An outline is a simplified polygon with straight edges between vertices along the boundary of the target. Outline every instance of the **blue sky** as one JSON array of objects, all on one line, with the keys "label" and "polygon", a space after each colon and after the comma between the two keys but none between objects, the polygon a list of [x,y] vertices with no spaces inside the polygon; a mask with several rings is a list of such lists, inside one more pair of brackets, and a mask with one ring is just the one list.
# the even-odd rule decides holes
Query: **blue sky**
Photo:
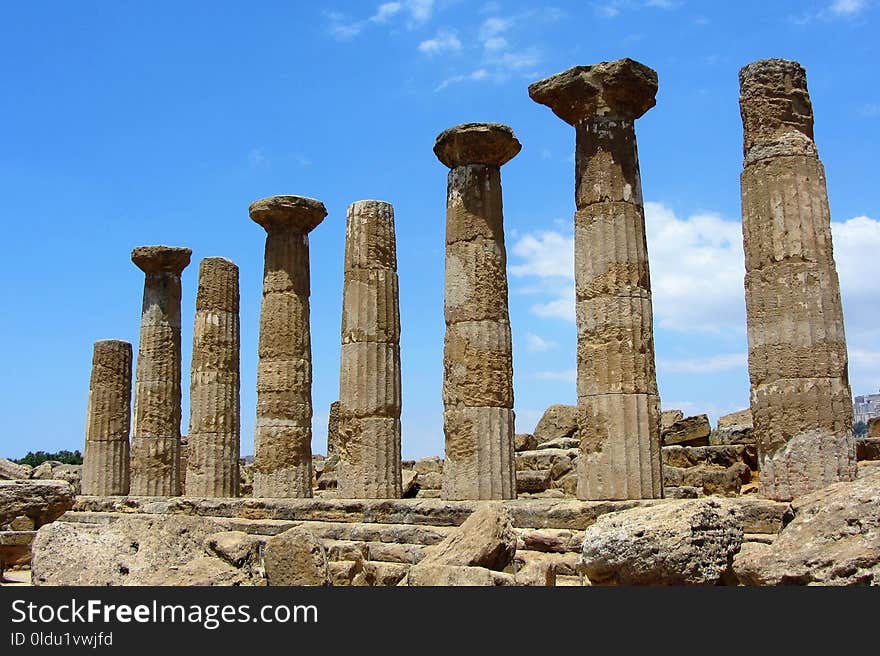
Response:
[{"label": "blue sky", "polygon": [[397,2],[83,2],[7,2],[0,13],[0,203],[3,225],[0,409],[6,424],[0,455],[82,447],[92,342],[105,337],[137,341],[143,279],[128,257],[133,246],[160,243],[190,246],[194,256],[183,282],[184,433],[197,268],[202,257],[220,255],[233,259],[242,269],[242,454],[252,453],[255,406],[256,350],[264,232],[246,216],[250,201],[278,193],[321,198],[330,214],[311,236],[315,452],[325,452],[327,407],[337,396],[345,207],[355,200],[373,198],[391,201],[396,211],[402,320],[404,458],[442,453],[443,265],[446,170],[431,150],[439,131],[465,121],[497,121],[511,125],[524,148],[502,171],[509,270],[518,429],[528,432],[549,403],[574,403],[575,335],[572,298],[573,130],[527,96],[528,83],[571,66],[630,56],[659,71],[658,104],[637,123],[653,285],[658,379],[664,406],[717,415],[748,406],[739,187],[742,133],[738,105],[738,69],[765,56],[798,59],[806,68],[816,116],[816,138],[828,175],[836,257],[842,283],[853,393],[872,393],[880,386],[880,310],[875,259],[880,249],[880,191],[875,156],[880,150],[880,89],[876,80],[878,3],[867,0],[743,1],[606,0],[555,3],[404,0]]}]

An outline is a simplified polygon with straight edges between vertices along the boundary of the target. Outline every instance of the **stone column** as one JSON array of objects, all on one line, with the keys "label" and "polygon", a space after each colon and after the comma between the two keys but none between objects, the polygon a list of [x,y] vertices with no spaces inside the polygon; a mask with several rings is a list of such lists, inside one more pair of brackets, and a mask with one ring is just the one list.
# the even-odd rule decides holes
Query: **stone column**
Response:
[{"label": "stone column", "polygon": [[401,415],[400,327],[394,216],[392,205],[381,201],[366,200],[353,203],[347,213],[343,300],[338,436],[335,447],[338,455],[338,496],[345,498],[399,498],[401,494]]},{"label": "stone column", "polygon": [[263,290],[260,320],[259,355],[257,378],[257,410],[253,472],[253,497],[312,497],[312,466],[311,443],[312,400],[311,395],[312,373],[309,316],[310,281],[308,235],[326,216],[326,209],[320,201],[298,196],[275,196],[255,201],[249,208],[250,218],[266,230]]},{"label": "stone column", "polygon": [[200,265],[193,338],[190,395],[190,423],[188,437],[185,491],[188,496],[213,497],[237,497],[239,488],[240,389],[239,355],[240,351],[239,288],[239,269],[234,263],[224,258],[213,257],[203,259]]},{"label": "stone column", "polygon": [[117,340],[100,340],[94,344],[88,403],[82,484],[82,494],[98,496],[128,495],[130,486],[130,452],[129,437],[131,402],[132,348],[130,343]]},{"label": "stone column", "polygon": [[853,480],[857,471],[852,421],[852,405],[839,283],[833,256],[825,175],[813,138],[813,114],[804,70],[797,62],[773,59],[753,63],[740,70],[740,103],[744,132],[744,168],[741,179],[743,227],[746,265],[745,283],[751,388],[751,406],[758,449],[761,493],[770,499],[787,500],[837,481]]},{"label": "stone column", "polygon": [[529,95],[576,129],[575,256],[576,312],[578,336],[577,386],[581,453],[579,458],[577,496],[585,500],[662,498],[660,447],[660,408],[655,371],[650,280],[646,243],[644,214],[634,122],[656,103],[657,74],[634,60],[624,59],[590,66],[578,66],[529,86]]},{"label": "stone column", "polygon": [[191,249],[163,246],[144,246],[133,249],[131,259],[145,274],[145,281],[138,356],[136,368],[131,453],[131,494],[137,496],[175,496],[180,494],[181,354],[181,273],[190,261]]},{"label": "stone column", "polygon": [[445,453],[442,495],[446,500],[516,498],[515,462],[513,452],[514,425],[512,371],[512,345],[509,318],[500,167],[520,151],[521,145],[508,126],[490,123],[461,124],[437,136],[434,151],[439,160],[451,169],[448,176],[446,232],[444,380],[443,384]]}]

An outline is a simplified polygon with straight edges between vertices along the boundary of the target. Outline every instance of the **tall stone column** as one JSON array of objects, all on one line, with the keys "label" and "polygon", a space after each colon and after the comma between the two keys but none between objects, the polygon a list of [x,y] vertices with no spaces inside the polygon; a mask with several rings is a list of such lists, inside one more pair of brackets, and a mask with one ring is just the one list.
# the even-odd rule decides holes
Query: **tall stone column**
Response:
[{"label": "tall stone column", "polygon": [[516,498],[515,462],[513,453],[514,413],[512,346],[509,318],[500,167],[520,152],[521,146],[510,127],[491,123],[472,123],[457,126],[442,132],[436,139],[434,151],[439,160],[451,169],[448,176],[446,232],[444,379],[443,383],[445,454],[442,495],[447,500]]},{"label": "tall stone column", "polygon": [[188,496],[213,497],[237,497],[239,487],[240,415],[240,370],[239,269],[233,262],[221,257],[203,258],[200,265],[193,338],[190,395],[190,423],[188,437],[185,490]]},{"label": "tall stone column", "polygon": [[88,402],[82,483],[82,494],[98,496],[128,495],[130,486],[130,452],[129,437],[131,404],[132,348],[130,343],[117,340],[99,340],[94,345]]},{"label": "tall stone column", "polygon": [[181,355],[181,273],[190,261],[191,249],[163,246],[144,246],[133,249],[131,259],[145,274],[145,282],[139,346],[135,377],[134,412],[131,452],[131,494],[138,496],[175,496],[180,494]]},{"label": "tall stone column", "polygon": [[740,103],[744,132],[744,168],[741,179],[743,229],[746,266],[745,284],[751,388],[751,406],[758,449],[761,493],[770,499],[787,500],[837,481],[851,481],[856,475],[856,457],[852,423],[852,404],[840,291],[833,253],[825,175],[813,138],[813,113],[804,70],[797,62],[775,59],[751,63],[740,71]]},{"label": "tall stone column", "polygon": [[400,327],[394,213],[391,204],[381,201],[366,200],[353,203],[347,213],[342,320],[339,413],[339,431],[335,447],[338,455],[338,496],[345,498],[399,498],[401,494],[401,414]]},{"label": "tall stone column", "polygon": [[263,290],[260,321],[253,492],[254,497],[312,497],[311,423],[312,419],[312,370],[309,316],[310,276],[308,233],[320,224],[327,212],[321,201],[297,196],[274,196],[253,202],[249,208],[250,218],[266,230]]},{"label": "tall stone column", "polygon": [[657,73],[636,61],[624,59],[590,66],[578,66],[529,86],[529,95],[576,129],[575,258],[576,314],[578,337],[577,386],[581,451],[578,463],[577,496],[583,500],[662,498],[660,447],[660,408],[655,371],[651,294],[644,214],[634,122],[655,104]]}]

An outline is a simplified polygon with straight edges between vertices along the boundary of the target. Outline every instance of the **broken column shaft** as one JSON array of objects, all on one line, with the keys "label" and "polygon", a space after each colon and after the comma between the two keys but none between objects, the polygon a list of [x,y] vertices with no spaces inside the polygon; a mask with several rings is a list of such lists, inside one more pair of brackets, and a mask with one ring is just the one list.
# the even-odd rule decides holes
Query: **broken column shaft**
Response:
[{"label": "broken column shaft", "polygon": [[444,375],[443,388],[445,448],[442,494],[446,500],[516,498],[515,462],[513,453],[514,413],[512,346],[509,318],[500,167],[520,152],[521,146],[509,126],[489,123],[462,124],[438,135],[434,151],[440,161],[451,169],[448,176],[446,234]]},{"label": "broken column shaft", "polygon": [[813,113],[804,70],[797,62],[775,59],[753,62],[740,71],[740,103],[744,132],[744,167],[741,179],[743,228],[746,265],[745,283],[751,388],[751,407],[758,450],[761,494],[771,499],[788,500],[834,482],[852,480],[856,473],[856,456],[852,425],[852,399],[848,378],[847,355],[839,282],[834,261],[825,175],[813,138]]},{"label": "broken column shaft", "polygon": [[581,452],[578,462],[577,496],[583,500],[662,498],[659,423],[660,414],[654,357],[651,293],[642,196],[634,122],[656,103],[657,77],[653,70],[633,60],[624,59],[590,66],[578,66],[529,86],[529,95],[576,129],[575,258],[576,314],[578,337],[577,384]]},{"label": "broken column shaft", "polygon": [[130,343],[117,340],[100,340],[94,344],[88,403],[82,481],[82,494],[98,496],[128,495],[130,487],[130,446],[129,442],[132,372],[132,348]]},{"label": "broken column shaft", "polygon": [[240,413],[240,373],[239,270],[234,263],[224,258],[213,257],[203,259],[200,264],[193,337],[190,395],[190,421],[188,437],[185,489],[188,496],[213,497],[237,497],[239,488]]},{"label": "broken column shaft", "polygon": [[338,433],[334,447],[338,458],[338,495],[343,498],[399,498],[401,494],[401,412],[400,327],[394,215],[392,206],[387,202],[366,200],[354,203],[348,208],[345,249]]},{"label": "broken column shaft", "polygon": [[312,497],[311,423],[312,419],[312,368],[309,311],[310,279],[308,234],[326,217],[326,210],[320,201],[298,196],[275,196],[255,201],[249,208],[250,218],[266,230],[263,294],[260,317],[259,358],[257,377],[257,413],[254,442],[253,497]]},{"label": "broken column shaft", "polygon": [[180,494],[181,350],[181,273],[190,261],[191,249],[162,246],[142,246],[134,249],[131,256],[134,263],[145,272],[145,281],[138,356],[136,368],[131,453],[131,494],[139,496],[175,496]]}]

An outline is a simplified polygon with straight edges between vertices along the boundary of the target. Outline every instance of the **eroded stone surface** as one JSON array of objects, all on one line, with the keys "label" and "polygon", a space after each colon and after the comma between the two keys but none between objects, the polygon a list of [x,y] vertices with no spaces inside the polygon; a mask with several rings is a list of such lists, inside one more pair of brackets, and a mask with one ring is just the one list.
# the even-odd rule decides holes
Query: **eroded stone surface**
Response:
[{"label": "eroded stone surface", "polygon": [[848,381],[846,348],[839,284],[832,252],[830,220],[824,171],[813,141],[813,114],[803,69],[797,62],[775,59],[751,63],[740,71],[740,104],[744,133],[744,168],[742,176],[743,229],[746,266],[745,280],[752,412],[761,470],[760,491],[769,498],[787,500],[837,481],[852,480],[856,475],[856,457],[852,426],[852,398]]},{"label": "eroded stone surface", "polygon": [[206,497],[233,497],[239,494],[240,394],[239,354],[240,350],[239,279],[238,267],[226,258],[204,258],[200,265],[193,338],[190,393],[190,420],[187,449],[185,490],[187,495]]},{"label": "eroded stone surface", "polygon": [[254,440],[253,493],[255,497],[312,497],[311,423],[312,415],[311,389],[312,373],[309,308],[310,281],[308,235],[327,215],[323,204],[313,199],[296,196],[276,196],[252,202],[249,210],[251,218],[266,230],[263,292],[260,319],[259,356],[257,379],[257,415]]},{"label": "eroded stone surface", "polygon": [[163,495],[172,496],[180,494],[181,350],[181,273],[190,261],[191,249],[162,246],[145,246],[133,249],[132,261],[145,272],[145,280],[139,345],[135,376],[131,450],[131,493],[139,495]]},{"label": "eroded stone surface", "polygon": [[739,580],[748,585],[880,585],[880,469],[852,482],[839,482],[795,500],[792,504],[795,518],[786,525],[772,544],[745,549],[736,557],[734,568]]},{"label": "eroded stone surface", "polygon": [[94,344],[87,413],[85,445],[81,485],[82,493],[90,495],[128,495],[130,488],[130,448],[129,437],[131,417],[132,351],[131,343],[117,340],[100,340]]},{"label": "eroded stone surface", "polygon": [[355,202],[348,208],[345,251],[339,405],[334,448],[338,456],[337,479],[338,495],[344,498],[398,498],[402,495],[400,454],[401,444],[401,398],[400,327],[394,218],[393,206],[383,201],[368,200]]},{"label": "eroded stone surface", "polygon": [[578,339],[578,411],[581,446],[577,492],[581,499],[661,498],[660,417],[654,357],[652,309],[643,206],[634,121],[654,105],[658,79],[654,71],[628,58],[589,66],[578,66],[529,86],[530,98],[551,108],[555,114],[576,128],[575,170],[575,286]]},{"label": "eroded stone surface", "polygon": [[263,560],[268,586],[325,586],[331,584],[326,550],[323,544],[309,530],[297,527],[288,530],[269,539],[264,547]]},{"label": "eroded stone surface", "polygon": [[657,506],[629,510],[604,516],[585,531],[581,567],[593,584],[652,585],[715,585],[730,570],[734,557],[742,545],[743,529],[735,506],[718,499],[669,501]]},{"label": "eroded stone surface", "polygon": [[513,418],[512,346],[508,316],[508,293],[501,193],[500,167],[519,152],[520,144],[509,127],[497,124],[464,124],[447,130],[438,136],[434,151],[440,161],[451,169],[448,177],[446,231],[444,383],[443,387],[446,464],[444,471],[443,496],[449,499],[501,499],[515,497]]}]

